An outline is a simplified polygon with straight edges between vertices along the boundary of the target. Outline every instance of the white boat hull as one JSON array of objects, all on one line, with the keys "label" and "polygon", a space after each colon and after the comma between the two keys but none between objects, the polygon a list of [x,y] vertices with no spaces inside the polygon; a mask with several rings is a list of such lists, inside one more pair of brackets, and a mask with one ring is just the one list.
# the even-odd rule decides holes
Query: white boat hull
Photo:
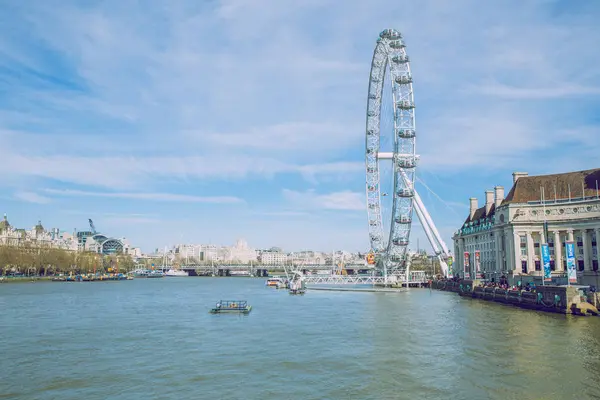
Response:
[{"label": "white boat hull", "polygon": [[187,272],[179,270],[167,270],[169,271],[165,272],[165,276],[170,277],[187,277],[189,276]]}]

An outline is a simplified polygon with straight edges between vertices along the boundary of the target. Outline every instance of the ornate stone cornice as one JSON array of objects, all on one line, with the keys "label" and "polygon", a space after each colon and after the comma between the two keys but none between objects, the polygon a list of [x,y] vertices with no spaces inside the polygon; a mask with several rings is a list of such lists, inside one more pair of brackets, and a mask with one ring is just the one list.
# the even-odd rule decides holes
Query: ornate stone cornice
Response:
[{"label": "ornate stone cornice", "polygon": [[565,204],[546,206],[545,208],[541,205],[537,205],[534,207],[522,207],[516,208],[513,214],[512,221],[517,222],[525,222],[529,221],[534,222],[546,220],[551,221],[557,221],[583,219],[594,218],[600,218],[600,203],[590,204],[571,204],[567,203]]}]

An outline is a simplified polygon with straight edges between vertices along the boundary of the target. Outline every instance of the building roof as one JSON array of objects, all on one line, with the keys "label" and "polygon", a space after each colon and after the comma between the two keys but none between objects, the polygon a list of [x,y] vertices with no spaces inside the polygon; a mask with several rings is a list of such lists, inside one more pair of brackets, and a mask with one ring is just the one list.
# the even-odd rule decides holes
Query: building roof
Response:
[{"label": "building roof", "polygon": [[597,188],[600,183],[600,168],[588,170],[557,174],[519,177],[501,204],[520,203],[525,203],[533,201],[541,201],[542,193],[542,187],[544,192],[546,201],[552,201],[555,199],[573,199],[585,197],[596,197],[598,193]]},{"label": "building roof", "polygon": [[474,222],[485,218],[492,217],[495,215],[495,204],[492,204],[489,213],[486,213],[486,209],[485,205],[477,209],[474,214],[472,219],[469,214],[468,215],[463,225],[463,227],[470,222]]}]

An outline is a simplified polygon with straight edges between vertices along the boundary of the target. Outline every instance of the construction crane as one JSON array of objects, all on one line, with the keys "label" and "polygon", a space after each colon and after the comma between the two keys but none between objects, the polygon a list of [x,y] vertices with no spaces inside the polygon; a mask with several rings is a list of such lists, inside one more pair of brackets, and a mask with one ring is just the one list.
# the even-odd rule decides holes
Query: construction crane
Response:
[{"label": "construction crane", "polygon": [[88,219],[91,230],[93,234],[96,234],[97,232],[93,222],[92,219]]}]

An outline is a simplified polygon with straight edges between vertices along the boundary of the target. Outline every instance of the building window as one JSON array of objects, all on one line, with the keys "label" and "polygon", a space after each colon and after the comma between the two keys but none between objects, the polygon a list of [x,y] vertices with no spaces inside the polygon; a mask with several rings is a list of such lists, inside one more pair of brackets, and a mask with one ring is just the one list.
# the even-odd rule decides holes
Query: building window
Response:
[{"label": "building window", "polygon": [[593,271],[598,271],[598,260],[593,260],[592,263],[592,267]]},{"label": "building window", "polygon": [[555,262],[556,261],[552,260],[550,262],[550,267],[551,271],[555,271],[556,270],[555,266]]},{"label": "building window", "polygon": [[535,271],[541,271],[541,262],[538,260],[536,260],[535,263]]},{"label": "building window", "polygon": [[583,271],[584,269],[584,262],[585,261],[581,260],[576,261],[578,262],[579,271]]},{"label": "building window", "polygon": [[522,266],[522,273],[528,274],[527,273],[527,261],[524,260],[521,262]]}]

